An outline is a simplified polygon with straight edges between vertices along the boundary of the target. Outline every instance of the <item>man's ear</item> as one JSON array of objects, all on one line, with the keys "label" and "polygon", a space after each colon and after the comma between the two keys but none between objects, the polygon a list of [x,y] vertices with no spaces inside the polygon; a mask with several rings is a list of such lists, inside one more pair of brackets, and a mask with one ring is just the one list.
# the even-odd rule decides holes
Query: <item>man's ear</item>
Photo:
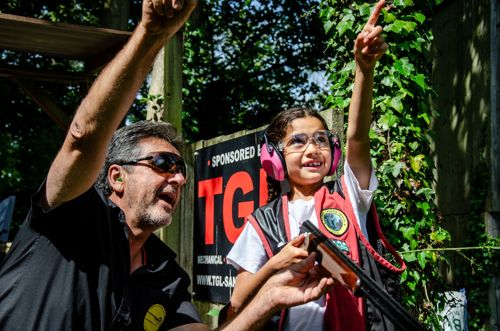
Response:
[{"label": "man's ear", "polygon": [[114,192],[119,193],[123,193],[124,187],[124,176],[125,172],[123,168],[121,166],[117,165],[111,165],[108,171],[108,179],[110,186]]}]

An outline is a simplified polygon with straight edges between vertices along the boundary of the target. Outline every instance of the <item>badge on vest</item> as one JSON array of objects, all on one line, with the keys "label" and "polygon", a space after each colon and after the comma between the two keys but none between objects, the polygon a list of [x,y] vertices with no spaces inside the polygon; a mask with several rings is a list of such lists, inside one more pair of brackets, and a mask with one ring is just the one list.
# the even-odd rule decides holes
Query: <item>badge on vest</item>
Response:
[{"label": "badge on vest", "polygon": [[329,232],[336,236],[342,236],[347,231],[349,223],[347,218],[345,214],[339,209],[330,208],[322,210],[320,215],[322,223]]},{"label": "badge on vest", "polygon": [[153,304],[148,310],[145,317],[144,322],[144,330],[147,331],[155,331],[159,330],[160,327],[164,320],[166,315],[166,311],[164,307],[162,305],[158,304]]}]

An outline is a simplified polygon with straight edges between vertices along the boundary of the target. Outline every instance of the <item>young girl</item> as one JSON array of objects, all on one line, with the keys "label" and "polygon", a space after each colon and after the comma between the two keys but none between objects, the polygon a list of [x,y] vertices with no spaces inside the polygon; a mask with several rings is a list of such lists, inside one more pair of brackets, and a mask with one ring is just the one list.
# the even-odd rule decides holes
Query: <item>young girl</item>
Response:
[{"label": "young girl", "polygon": [[[228,259],[238,270],[235,287],[231,300],[231,307],[238,312],[253,294],[275,272],[307,257],[308,253],[299,247],[305,237],[299,233],[301,224],[306,220],[311,221],[368,274],[392,295],[398,296],[398,276],[404,269],[404,263],[387,241],[381,232],[372,197],[378,183],[371,165],[368,136],[371,114],[374,67],[387,48],[382,36],[382,28],[375,25],[385,2],[381,0],[377,4],[363,31],[357,36],[354,47],[356,66],[355,80],[348,121],[346,156],[343,175],[336,185],[324,184],[323,178],[335,172],[340,156],[340,144],[337,137],[329,131],[324,119],[315,111],[307,108],[296,108],[283,111],[274,118],[264,133],[261,150],[261,162],[269,177],[277,181],[288,181],[290,191],[280,197],[272,196],[277,187],[270,187],[269,193],[270,199],[276,198],[250,215],[243,231],[228,255]],[[286,310],[267,326],[266,330],[347,330],[351,331],[378,330],[394,330],[394,326],[370,303],[356,296],[338,284],[319,300]]]}]

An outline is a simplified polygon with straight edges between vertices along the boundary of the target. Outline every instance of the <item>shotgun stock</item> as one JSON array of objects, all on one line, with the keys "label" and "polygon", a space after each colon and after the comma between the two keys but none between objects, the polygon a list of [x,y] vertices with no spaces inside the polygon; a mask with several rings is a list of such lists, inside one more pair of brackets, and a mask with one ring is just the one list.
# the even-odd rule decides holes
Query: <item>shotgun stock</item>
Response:
[{"label": "shotgun stock", "polygon": [[338,282],[350,290],[357,296],[362,296],[373,303],[384,315],[388,317],[399,330],[418,331],[425,331],[426,329],[415,320],[404,308],[400,303],[395,300],[357,265],[338,248],[332,241],[319,231],[319,229],[308,220],[303,223],[301,228],[301,232],[305,232],[306,236],[302,247],[309,252],[317,252],[317,262]]}]

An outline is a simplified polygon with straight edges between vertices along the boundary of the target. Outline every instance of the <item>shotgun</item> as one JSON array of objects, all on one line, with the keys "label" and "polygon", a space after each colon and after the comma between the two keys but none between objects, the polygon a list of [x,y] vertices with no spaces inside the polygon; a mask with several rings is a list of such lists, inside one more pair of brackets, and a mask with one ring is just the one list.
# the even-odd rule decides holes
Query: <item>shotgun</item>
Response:
[{"label": "shotgun", "polygon": [[394,299],[356,264],[348,257],[328,238],[314,225],[310,221],[306,220],[300,230],[306,234],[304,242],[301,247],[305,249],[309,252],[316,252],[318,262],[324,269],[330,273],[332,278],[351,291],[357,296],[361,296],[369,300],[385,315],[389,318],[398,329],[412,331],[425,331],[427,330],[407,312],[401,304]]}]

